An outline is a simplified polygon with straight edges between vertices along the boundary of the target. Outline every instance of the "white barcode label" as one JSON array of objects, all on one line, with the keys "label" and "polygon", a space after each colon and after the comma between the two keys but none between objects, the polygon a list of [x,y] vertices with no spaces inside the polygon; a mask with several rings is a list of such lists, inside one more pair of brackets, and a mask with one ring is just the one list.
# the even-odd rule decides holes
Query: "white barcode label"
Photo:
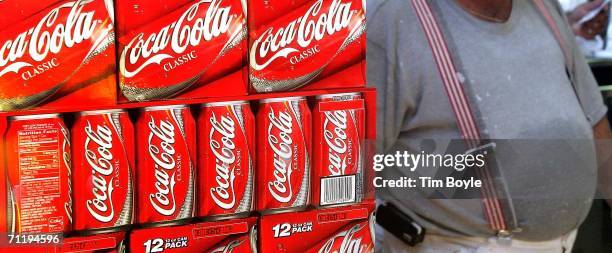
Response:
[{"label": "white barcode label", "polygon": [[356,175],[348,175],[346,176],[341,176],[322,178],[321,181],[321,186],[320,205],[324,206],[327,205],[335,205],[339,204],[352,203],[356,201]]}]

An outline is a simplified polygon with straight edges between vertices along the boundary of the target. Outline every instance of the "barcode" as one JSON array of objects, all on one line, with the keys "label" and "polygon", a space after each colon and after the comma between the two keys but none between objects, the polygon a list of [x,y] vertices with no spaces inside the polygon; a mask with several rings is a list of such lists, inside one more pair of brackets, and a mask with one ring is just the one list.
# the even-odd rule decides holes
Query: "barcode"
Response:
[{"label": "barcode", "polygon": [[347,176],[342,176],[322,178],[321,181],[321,188],[320,205],[333,205],[340,204],[351,203],[356,201],[356,186],[355,188],[356,175],[349,175]]}]

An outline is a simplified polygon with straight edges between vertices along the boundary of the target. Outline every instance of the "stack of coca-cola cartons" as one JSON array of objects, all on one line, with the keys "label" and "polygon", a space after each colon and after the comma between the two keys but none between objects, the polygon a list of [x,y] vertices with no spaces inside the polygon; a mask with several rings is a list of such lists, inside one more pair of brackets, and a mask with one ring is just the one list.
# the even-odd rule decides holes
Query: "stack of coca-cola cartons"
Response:
[{"label": "stack of coca-cola cartons", "polygon": [[[261,101],[257,119],[258,138],[257,147],[257,209],[263,215],[260,219],[259,248],[261,252],[373,252],[373,195],[368,183],[371,175],[368,161],[372,151],[370,141],[375,140],[375,92],[364,87],[365,80],[365,0],[299,0],[295,1],[249,1],[249,77],[252,91],[274,95]],[[305,98],[300,91],[315,91]]]},{"label": "stack of coca-cola cartons", "polygon": [[[0,232],[8,231],[9,238],[0,238],[0,249],[14,251],[33,249],[45,252],[135,252],[252,251],[277,252],[273,245],[283,245],[301,235],[300,243],[331,250],[341,235],[357,249],[372,250],[368,223],[373,209],[372,190],[368,188],[371,145],[375,137],[375,90],[365,87],[365,5],[356,0],[251,1],[247,35],[246,1],[226,0],[137,1],[133,0],[37,1],[38,9],[14,0],[4,0],[0,5],[19,14],[14,18],[0,19],[0,27],[20,22],[33,23],[32,28],[1,35],[0,58],[8,55],[0,76],[20,75],[0,84],[9,112],[0,115],[0,129],[3,133],[0,172]],[[257,213],[261,214],[259,244],[254,243]],[[283,246],[286,252],[301,252],[307,248]],[[114,27],[117,32],[116,71],[106,71],[115,68]],[[30,57],[41,64],[17,59],[34,51]],[[310,224],[311,231],[300,229],[299,224]],[[97,8],[104,10],[106,19],[99,16]],[[36,87],[35,94],[20,94]],[[78,64],[71,65],[79,56],[85,56]],[[24,76],[37,81],[30,86]],[[11,84],[24,86],[13,90]],[[113,83],[104,90],[100,85]]]}]

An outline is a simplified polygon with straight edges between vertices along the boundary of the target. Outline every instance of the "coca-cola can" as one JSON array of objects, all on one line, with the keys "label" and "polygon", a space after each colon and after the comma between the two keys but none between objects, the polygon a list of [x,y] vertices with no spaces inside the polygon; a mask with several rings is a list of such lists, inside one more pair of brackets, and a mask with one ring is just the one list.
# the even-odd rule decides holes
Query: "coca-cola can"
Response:
[{"label": "coca-cola can", "polygon": [[306,100],[302,97],[289,97],[287,98],[275,98],[262,100],[257,116],[258,145],[257,150],[257,174],[258,181],[257,186],[257,196],[258,210],[264,213],[273,213],[304,209],[310,202],[310,181],[311,171],[310,167],[311,143],[311,113]]},{"label": "coca-cola can", "polygon": [[133,223],[134,201],[134,175],[135,157],[134,143],[135,139],[133,125],[127,112],[123,110],[115,110],[87,111],[79,114],[72,128],[72,137],[74,161],[73,175],[75,191],[74,196],[74,230],[86,233],[97,233],[118,230]]},{"label": "coca-cola can", "polygon": [[249,1],[249,76],[252,92],[271,92],[301,89],[324,89],[346,87],[357,87],[365,85],[365,50],[366,46],[365,35],[366,20],[365,9],[365,0],[297,0],[293,1]]},{"label": "coca-cola can", "polygon": [[9,126],[5,138],[6,161],[8,176],[8,201],[9,233],[66,233],[72,230],[72,211],[71,158],[70,137],[69,132],[59,114],[46,114],[42,115],[19,116],[9,118]]},{"label": "coca-cola can", "polygon": [[196,181],[195,154],[196,143],[195,122],[190,109],[184,105],[145,107],[137,123],[138,132],[137,137],[137,171],[136,175],[137,183],[137,222],[146,226],[159,226],[176,224],[186,222],[195,216],[196,194],[195,185]]},{"label": "coca-cola can", "polygon": [[209,103],[204,105],[198,119],[199,183],[199,216],[220,219],[226,219],[247,216],[253,211],[254,191],[254,169],[255,119],[247,101],[223,102]]},{"label": "coca-cola can", "polygon": [[359,93],[344,93],[340,94],[333,94],[321,95],[317,97],[317,102],[313,111],[313,137],[315,145],[313,158],[315,162],[313,166],[314,174],[314,204],[320,206],[329,206],[349,204],[361,201],[364,195],[363,181],[364,175],[364,119],[365,113],[364,102]]}]

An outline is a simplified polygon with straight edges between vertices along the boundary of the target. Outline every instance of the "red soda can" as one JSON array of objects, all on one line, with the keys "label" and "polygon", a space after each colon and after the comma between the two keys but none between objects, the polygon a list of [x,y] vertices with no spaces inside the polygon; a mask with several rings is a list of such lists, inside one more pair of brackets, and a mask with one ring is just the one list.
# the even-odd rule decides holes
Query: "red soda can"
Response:
[{"label": "red soda can", "polygon": [[254,154],[255,120],[247,101],[232,101],[205,104],[198,118],[199,162],[199,216],[207,216],[226,219],[249,215],[253,209],[254,193]]},{"label": "red soda can", "polygon": [[195,132],[195,122],[188,106],[182,105],[174,105],[170,106],[145,107],[136,126],[139,132],[137,136],[138,149],[137,153],[138,165],[138,170],[136,174],[137,182],[137,221],[141,224],[149,223],[155,226],[181,223],[194,217],[195,207],[195,147],[196,143]]},{"label": "red soda can", "polygon": [[258,138],[257,196],[258,210],[267,213],[273,213],[285,211],[304,209],[310,202],[310,176],[311,132],[311,114],[306,101],[304,97],[291,97],[287,98],[263,99],[257,116]]},{"label": "red soda can", "polygon": [[364,120],[365,112],[364,103],[359,93],[344,93],[342,94],[322,95],[317,97],[317,102],[313,111],[314,118],[313,133],[315,148],[313,157],[315,162],[314,167],[314,195],[315,205],[322,206],[327,206],[347,204],[358,202],[363,198],[364,158],[363,144],[364,140]]},{"label": "red soda can", "polygon": [[44,115],[18,116],[10,118],[9,125],[5,138],[6,143],[5,149],[7,153],[6,159],[8,172],[8,199],[9,232],[16,233],[65,233],[70,231],[72,227],[71,153],[69,132],[59,114],[46,114]]},{"label": "red soda can", "polygon": [[135,164],[134,143],[134,132],[133,125],[126,111],[118,109],[114,110],[88,111],[80,113],[72,127],[73,161],[74,166],[73,171],[74,187],[79,190],[74,192],[74,229],[88,233],[107,232],[120,229],[133,223],[134,201],[134,169]]}]

